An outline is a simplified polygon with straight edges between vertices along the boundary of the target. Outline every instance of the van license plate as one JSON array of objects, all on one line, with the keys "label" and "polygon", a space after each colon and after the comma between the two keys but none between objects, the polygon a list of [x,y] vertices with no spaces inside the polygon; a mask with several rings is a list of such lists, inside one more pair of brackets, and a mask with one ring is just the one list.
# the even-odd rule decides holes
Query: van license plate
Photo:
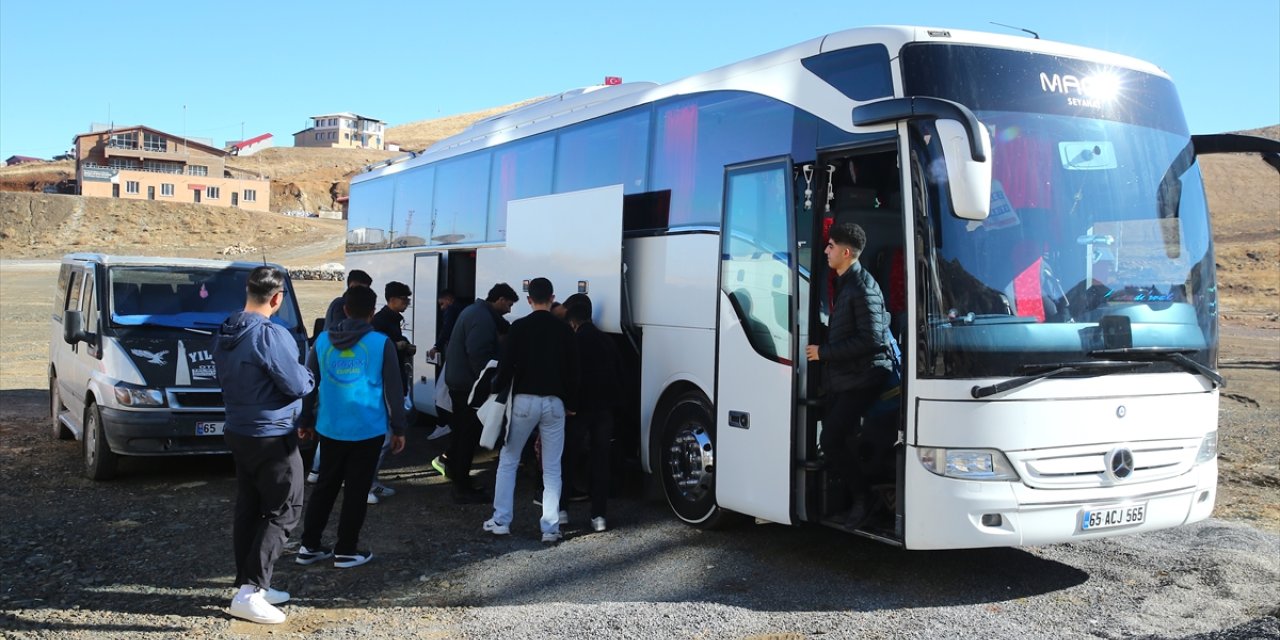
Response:
[{"label": "van license plate", "polygon": [[1080,528],[1083,532],[1112,527],[1140,525],[1145,521],[1147,502],[1111,506],[1093,509],[1083,509],[1080,515]]},{"label": "van license plate", "polygon": [[224,422],[195,422],[195,435],[199,436],[218,435],[223,435],[224,431]]}]

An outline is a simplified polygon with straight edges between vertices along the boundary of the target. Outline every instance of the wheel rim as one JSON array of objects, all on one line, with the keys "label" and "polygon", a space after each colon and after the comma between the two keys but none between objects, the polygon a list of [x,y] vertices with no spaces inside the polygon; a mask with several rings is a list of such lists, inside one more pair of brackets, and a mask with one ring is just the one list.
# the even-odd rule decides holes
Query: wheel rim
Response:
[{"label": "wheel rim", "polygon": [[679,495],[690,502],[696,502],[708,496],[712,490],[714,475],[714,449],[710,435],[702,425],[690,422],[679,428],[672,441],[668,451],[667,466],[668,476]]},{"label": "wheel rim", "polygon": [[91,407],[85,422],[84,436],[85,448],[85,458],[87,466],[91,468],[96,465],[98,453],[97,450],[98,431],[95,410]]}]

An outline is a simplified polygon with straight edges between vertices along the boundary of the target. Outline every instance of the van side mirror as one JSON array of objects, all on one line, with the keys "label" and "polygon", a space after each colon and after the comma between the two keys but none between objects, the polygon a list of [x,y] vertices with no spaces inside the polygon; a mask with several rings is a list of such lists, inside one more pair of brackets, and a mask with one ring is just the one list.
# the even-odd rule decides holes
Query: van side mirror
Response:
[{"label": "van side mirror", "polygon": [[992,168],[992,149],[988,131],[968,108],[961,104],[943,99],[917,96],[876,101],[856,107],[852,111],[853,124],[862,126],[901,121],[924,119],[935,120],[940,145],[943,150],[953,211],[957,217],[970,220],[986,220],[990,211]]},{"label": "van side mirror", "polygon": [[67,344],[74,345],[79,342],[87,340],[87,337],[83,329],[83,319],[82,312],[75,310],[65,310],[63,317],[63,336],[64,340]]}]

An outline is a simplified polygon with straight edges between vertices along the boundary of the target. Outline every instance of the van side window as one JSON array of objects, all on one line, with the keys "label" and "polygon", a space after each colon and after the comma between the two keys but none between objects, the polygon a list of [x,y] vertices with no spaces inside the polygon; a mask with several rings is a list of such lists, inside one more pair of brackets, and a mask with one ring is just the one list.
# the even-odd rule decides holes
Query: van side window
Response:
[{"label": "van side window", "polygon": [[60,268],[57,284],[57,288],[54,306],[54,314],[57,320],[60,320],[66,307],[68,287],[72,272],[71,264],[63,264]]},{"label": "van side window", "polygon": [[64,309],[69,310],[80,310],[80,299],[84,273],[77,270],[72,273],[70,282],[68,288],[68,295],[65,300]]},{"label": "van side window", "polygon": [[86,273],[84,279],[84,303],[83,307],[84,319],[84,323],[83,327],[85,331],[93,334],[97,334],[97,322],[98,318],[97,307],[94,292],[94,281],[90,274]]}]

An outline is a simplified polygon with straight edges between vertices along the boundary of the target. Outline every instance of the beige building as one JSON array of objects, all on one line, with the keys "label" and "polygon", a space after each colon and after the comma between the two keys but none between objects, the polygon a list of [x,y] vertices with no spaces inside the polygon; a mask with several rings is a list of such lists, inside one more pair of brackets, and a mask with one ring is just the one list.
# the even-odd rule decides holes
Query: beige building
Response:
[{"label": "beige building", "polygon": [[145,126],[133,126],[106,129],[78,135],[74,138],[78,194],[88,196],[198,203],[263,211],[269,211],[270,184],[268,180],[237,179],[226,177],[225,162],[226,152],[203,142],[171,135]]},{"label": "beige building", "polygon": [[385,122],[347,112],[311,116],[312,126],[294,134],[294,147],[327,147],[376,149],[381,150],[385,148]]}]

